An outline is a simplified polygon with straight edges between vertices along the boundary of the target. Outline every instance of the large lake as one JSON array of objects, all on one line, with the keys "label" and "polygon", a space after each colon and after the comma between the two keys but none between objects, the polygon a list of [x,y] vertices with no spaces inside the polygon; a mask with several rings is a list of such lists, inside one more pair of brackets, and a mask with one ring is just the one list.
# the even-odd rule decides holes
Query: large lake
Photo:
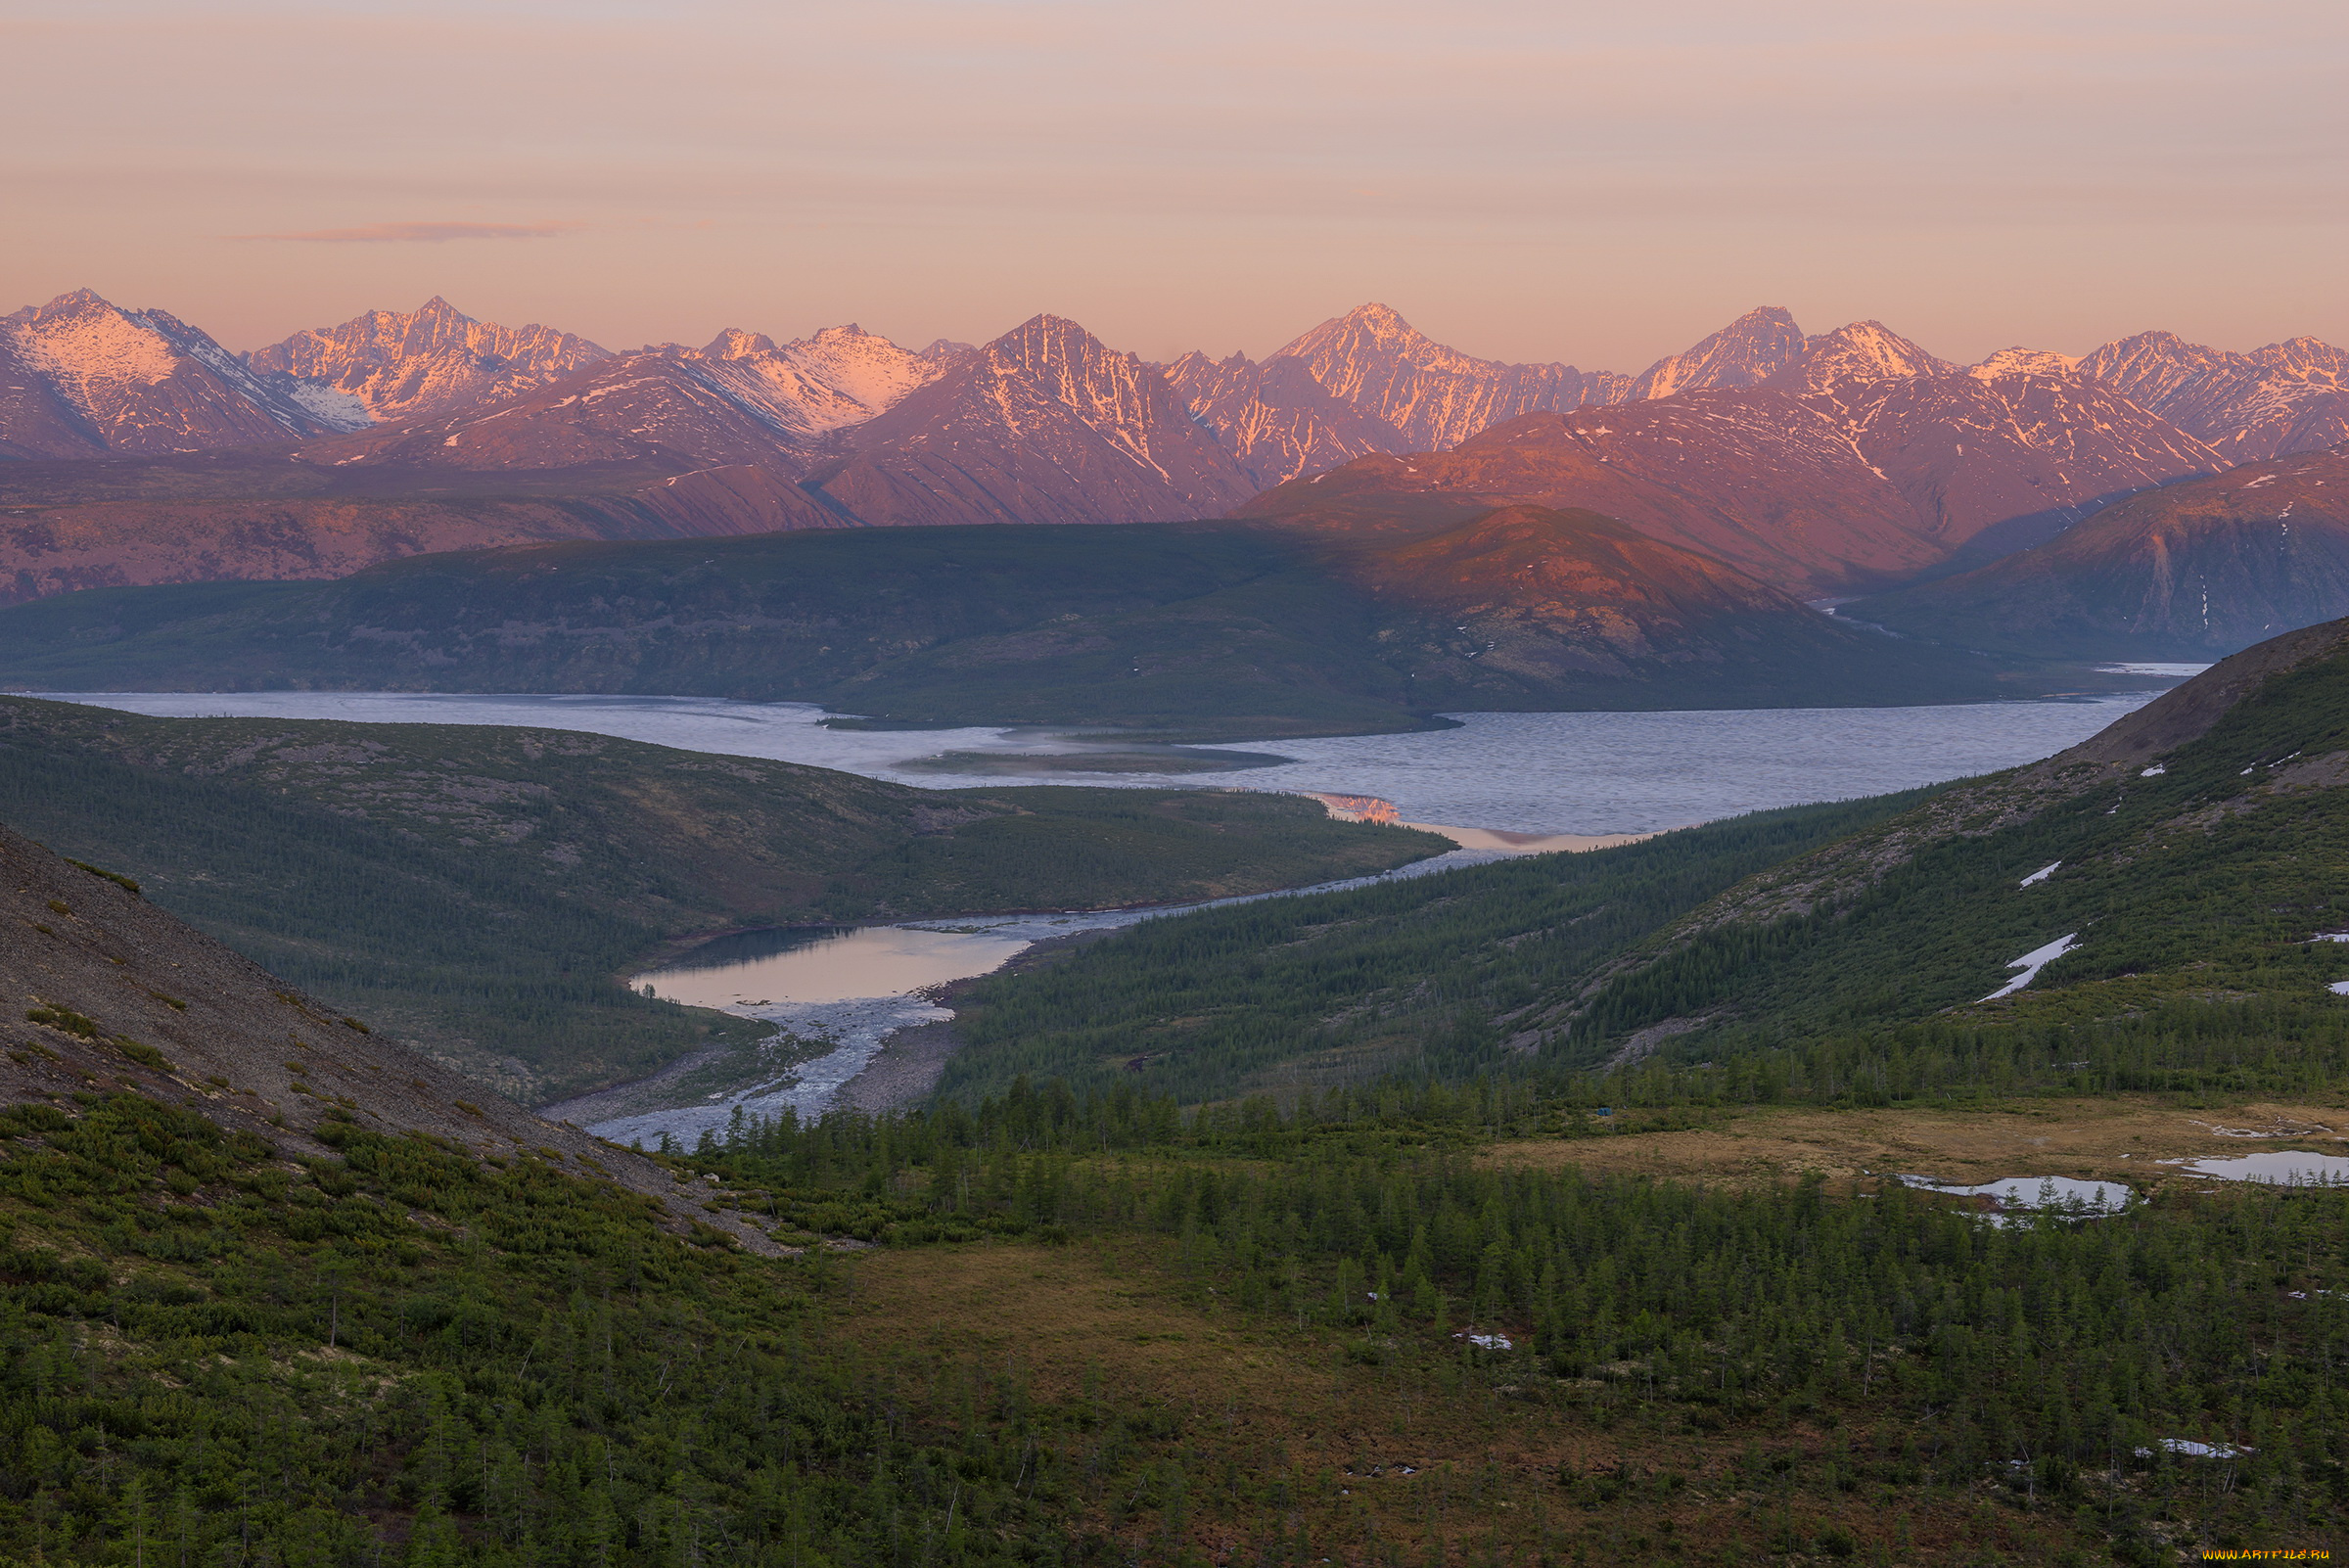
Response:
[{"label": "large lake", "polygon": [[1912,708],[1458,715],[1459,728],[1404,734],[1233,743],[1236,749],[1281,761],[1217,771],[1170,751],[1180,771],[1019,771],[1108,748],[1058,731],[992,727],[878,732],[828,727],[815,705],[660,697],[263,692],[227,694],[45,693],[37,695],[164,716],[240,716],[536,726],[589,731],[691,750],[803,762],[928,788],[1037,783],[1164,787],[1175,785],[1370,795],[1396,802],[1404,819],[1517,832],[1601,834],[1655,831],[1770,807],[1885,793],[2036,761],[2083,739],[2158,693],[2151,691],[2091,698]]}]

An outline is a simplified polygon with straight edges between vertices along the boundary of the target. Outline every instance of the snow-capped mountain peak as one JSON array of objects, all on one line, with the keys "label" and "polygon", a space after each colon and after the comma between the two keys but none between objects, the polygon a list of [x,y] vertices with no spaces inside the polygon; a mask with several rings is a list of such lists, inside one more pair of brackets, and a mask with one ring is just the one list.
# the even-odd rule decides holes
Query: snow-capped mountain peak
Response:
[{"label": "snow-capped mountain peak", "polygon": [[1966,368],[1967,373],[1983,381],[2010,375],[2066,375],[2077,369],[2081,358],[2050,350],[2026,348],[2018,346],[2003,349]]},{"label": "snow-capped mountain peak", "polygon": [[1638,380],[1632,392],[1634,399],[1661,397],[1681,392],[1749,386],[1763,382],[1801,355],[1807,341],[1791,313],[1783,307],[1766,306],[1751,310],[1683,352],[1657,361]]},{"label": "snow-capped mountain peak", "polygon": [[[584,339],[536,324],[512,329],[471,318],[438,295],[411,313],[375,310],[334,326],[300,332],[247,356],[251,368],[344,394],[343,407],[351,399],[375,422],[400,421],[449,413],[480,403],[500,402],[611,356],[609,351]],[[328,400],[312,395],[305,400],[322,405]]]},{"label": "snow-capped mountain peak", "polygon": [[1292,341],[1272,357],[1299,359],[1325,390],[1402,434],[1406,450],[1447,449],[1493,424],[1531,411],[1571,409],[1589,403],[1621,401],[1630,393],[1630,378],[1609,371],[1586,372],[1566,364],[1509,364],[1476,358],[1429,339],[1388,305],[1372,302],[1322,323]]},{"label": "snow-capped mountain peak", "polygon": [[1831,332],[1808,338],[1799,356],[1770,378],[1772,383],[1817,392],[1845,382],[1894,379],[1946,374],[1958,368],[1877,322],[1870,320],[1847,324]]},{"label": "snow-capped mountain peak", "polygon": [[162,310],[126,310],[85,288],[0,318],[0,348],[40,385],[41,400],[56,416],[31,442],[0,434],[24,455],[82,455],[91,450],[158,453],[192,451],[213,446],[274,442],[338,429],[332,417],[306,406],[284,380],[255,374],[209,336]]}]

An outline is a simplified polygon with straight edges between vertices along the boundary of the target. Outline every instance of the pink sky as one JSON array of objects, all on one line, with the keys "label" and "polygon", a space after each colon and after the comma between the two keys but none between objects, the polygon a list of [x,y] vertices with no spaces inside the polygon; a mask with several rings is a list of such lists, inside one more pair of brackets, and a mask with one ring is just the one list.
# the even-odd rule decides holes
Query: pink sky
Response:
[{"label": "pink sky", "polygon": [[707,339],[728,324],[784,336],[850,319],[907,342],[987,337],[1047,307],[1143,354],[1267,349],[1327,315],[1375,298],[1470,352],[1636,370],[1758,302],[1788,304],[1812,331],[1873,316],[1960,360],[2016,343],[2074,351],[2153,325],[2234,348],[2304,333],[2349,342],[2349,8],[2307,0],[1865,3],[1292,0],[15,0],[0,19],[0,311],[79,286],[186,316],[239,348],[439,292],[478,317],[551,323],[614,346]]}]

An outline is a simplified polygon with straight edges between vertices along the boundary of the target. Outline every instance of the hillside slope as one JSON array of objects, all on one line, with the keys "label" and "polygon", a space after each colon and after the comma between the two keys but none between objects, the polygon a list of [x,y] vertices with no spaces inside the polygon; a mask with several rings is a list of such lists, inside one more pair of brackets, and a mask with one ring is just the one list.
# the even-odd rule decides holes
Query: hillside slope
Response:
[{"label": "hillside slope", "polygon": [[1525,508],[1493,519],[1471,510],[1444,537],[1352,540],[1237,525],[844,530],[643,545],[558,544],[390,564],[331,584],[217,584],[94,592],[0,612],[0,680],[33,689],[232,689],[261,687],[687,694],[819,702],[843,711],[910,719],[1207,727],[1236,734],[1410,727],[1447,709],[1535,710],[1869,704],[1967,700],[2077,683],[2078,671],[2038,673],[1842,625],[1729,569],[1597,517]]},{"label": "hillside slope", "polygon": [[[1394,887],[1199,914],[1116,936],[1049,967],[986,981],[956,1025],[973,1044],[947,1068],[950,1091],[997,1091],[1018,1073],[1094,1076],[1123,1051],[1132,1072],[1189,1099],[1325,1086],[1395,1073],[1451,1083],[1490,1073],[1529,1079],[1569,1096],[1684,1104],[1749,1103],[1788,1095],[1877,1104],[2016,1089],[2313,1091],[2349,1075],[2349,1003],[2326,989],[2349,981],[2349,947],[2319,939],[2349,924],[2349,622],[2334,622],[2247,650],[2049,761],[1912,795],[1764,813],[1587,854],[1543,856]],[[2055,959],[2014,994],[1992,1000],[2033,953]]]},{"label": "hillside slope", "polygon": [[494,727],[150,718],[70,705],[0,699],[0,814],[63,852],[132,874],[157,901],[292,980],[406,1038],[476,1078],[534,1102],[641,1075],[718,1034],[739,1039],[765,1027],[643,999],[620,980],[677,939],[744,927],[1032,908],[1099,907],[1257,892],[1380,870],[1450,847],[1423,834],[1329,821],[1313,803],[1277,796],[1045,788],[932,793],[787,763],[714,757],[578,733]]},{"label": "hillside slope", "polygon": [[[123,1093],[185,1109],[254,1145],[320,1157],[346,1128],[384,1135],[420,1134],[451,1150],[499,1159],[537,1157],[651,1197],[674,1228],[711,1218],[683,1198],[670,1173],[564,1125],[549,1123],[310,996],[182,921],[115,876],[69,863],[8,826],[0,828],[0,974],[15,1004],[0,1027],[0,1106],[39,1105]],[[750,1246],[772,1251],[754,1228],[721,1217],[716,1225]]]},{"label": "hillside slope", "polygon": [[2042,657],[2095,657],[2164,661],[2214,660],[2284,631],[2349,615],[2349,447],[2257,462],[2140,496],[2101,513],[2042,547],[2013,554],[1970,573],[1862,599],[1843,612],[1907,633],[1970,646]]},{"label": "hillside slope", "polygon": [[1530,1014],[1564,1060],[1584,1063],[1657,1049],[1662,1061],[1729,1061],[1800,1043],[1812,1047],[1812,1072],[1843,1072],[1880,1096],[1913,1086],[1997,1036],[2004,1072],[2062,1083],[2071,1072],[2145,1085],[2232,1069],[2242,1083],[2311,1083],[2339,1068],[2349,1048],[2349,1006],[2325,989],[2349,973],[2349,957],[2324,935],[2349,923],[2349,622],[2330,622],[2248,649],[2049,761],[1961,785],[1858,838],[1766,873],[1658,935],[1614,969]]},{"label": "hillside slope", "polygon": [[2209,448],[2083,376],[1958,372],[1867,323],[1819,337],[1763,383],[1566,413],[1537,413],[1492,426],[1448,451],[1367,456],[1268,489],[1233,514],[1328,531],[1412,531],[1512,501],[1602,512],[1667,541],[1706,553],[1791,593],[1819,595],[1909,578],[1964,553],[1989,553],[2047,538],[2119,497],[2222,466]]},{"label": "hillside slope", "polygon": [[678,473],[671,466],[623,464],[521,472],[449,473],[418,484],[380,470],[325,467],[287,455],[235,451],[135,463],[111,460],[0,464],[0,604],[99,587],[237,580],[299,580],[340,576],[381,562],[428,553],[545,540],[704,537],[765,532],[785,527],[841,527],[844,522],[773,470],[750,464]]}]

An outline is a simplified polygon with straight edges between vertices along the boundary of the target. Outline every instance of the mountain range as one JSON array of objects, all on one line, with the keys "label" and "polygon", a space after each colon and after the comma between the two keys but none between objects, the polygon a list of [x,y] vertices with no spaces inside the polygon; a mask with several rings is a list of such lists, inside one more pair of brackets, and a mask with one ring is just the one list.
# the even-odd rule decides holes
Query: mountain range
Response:
[{"label": "mountain range", "polygon": [[[742,434],[629,419],[640,398],[725,402],[721,423],[761,427],[760,456],[797,467],[907,435],[904,425],[832,444],[979,349],[942,340],[917,352],[849,325],[787,344],[733,328],[700,349],[666,344],[620,354],[543,324],[510,328],[471,319],[438,297],[411,313],[379,310],[239,355],[162,310],[123,310],[85,289],[0,319],[10,399],[0,411],[0,453],[24,458],[188,451],[277,442],[492,410],[534,433],[494,441],[466,432],[438,461],[559,462],[587,427],[635,451],[624,436],[705,462]],[[1163,367],[1129,360],[1132,379],[1169,387],[1261,486],[1368,453],[1445,450],[1514,417],[1772,384],[1814,394],[1841,383],[1936,378],[1960,369],[1871,322],[1807,337],[1785,309],[1763,306],[1639,374],[1480,359],[1432,341],[1388,306],[1371,302],[1308,330],[1263,362],[1190,354]],[[2349,440],[2349,353],[2308,337],[2237,354],[2149,331],[2078,356],[2012,348],[1968,369],[1995,378],[2021,372],[2095,382],[2237,462]],[[1034,389],[1134,453],[1164,441],[1162,400],[1133,391],[1090,409],[1087,374],[1064,381],[1052,367],[1114,354],[1073,325],[1045,314],[985,346],[997,376],[1048,371]],[[636,383],[671,383],[683,367],[699,367],[697,392],[634,392]],[[419,460],[416,443],[368,445],[366,461]]]},{"label": "mountain range", "polygon": [[[1485,360],[1433,342],[1386,305],[1368,304],[1313,327],[1263,361],[1189,353],[1163,367],[1112,348],[1073,321],[1041,314],[986,344],[906,347],[850,324],[788,343],[732,328],[699,348],[666,344],[618,353],[548,326],[479,323],[438,298],[409,314],[377,311],[239,356],[164,311],[121,309],[86,290],[0,319],[0,453],[27,461],[0,465],[0,595],[20,599],[101,584],[336,575],[407,554],[565,538],[639,539],[796,529],[980,523],[1157,523],[1235,515],[1325,533],[1395,536],[1445,530],[1511,504],[1598,513],[1800,598],[1869,593],[1986,568],[2145,491],[2349,439],[2348,355],[2308,338],[2238,355],[2147,332],[2078,357],[2017,347],[1960,367],[1873,321],[1808,336],[1785,309],[1761,307],[1639,374]],[[2252,576],[2231,623],[2260,629],[2349,607],[2324,575],[2270,593]],[[2153,512],[2142,508],[2028,570],[2055,573]],[[1945,600],[1935,633],[1981,646],[2010,647]]]},{"label": "mountain range", "polygon": [[1911,577],[1954,558],[2039,542],[2113,498],[2223,466],[2209,447],[2094,382],[2076,376],[1948,367],[1873,322],[1815,338],[1755,382],[1603,408],[1529,414],[1487,429],[1448,451],[1367,457],[1277,486],[1246,505],[1244,514],[1312,528],[1410,530],[1516,499],[1597,510],[1792,590],[1819,594]]}]

